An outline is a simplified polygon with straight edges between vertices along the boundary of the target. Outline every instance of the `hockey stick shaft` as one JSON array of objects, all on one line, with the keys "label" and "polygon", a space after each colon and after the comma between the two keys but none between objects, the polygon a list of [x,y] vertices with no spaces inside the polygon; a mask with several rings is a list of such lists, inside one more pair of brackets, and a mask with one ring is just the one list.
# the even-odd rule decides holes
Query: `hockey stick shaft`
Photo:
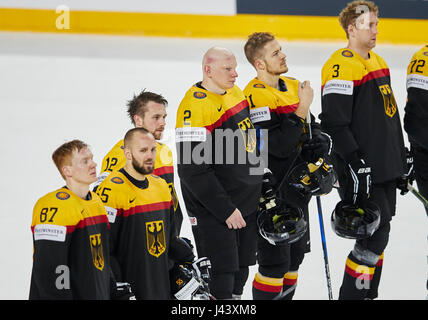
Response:
[{"label": "hockey stick shaft", "polygon": [[[425,207],[426,208],[428,209],[428,201],[425,197],[421,195],[417,189],[413,187],[409,182],[407,186],[407,187],[410,192],[414,195],[415,195],[418,200],[420,200]],[[428,216],[428,213],[427,214]]]},{"label": "hockey stick shaft", "polygon": [[[325,230],[323,220],[321,201],[319,194],[316,198],[318,211],[319,224],[320,228],[321,239],[323,251],[324,262],[326,278],[327,284],[329,301],[333,299],[332,291],[330,274],[328,257],[326,241],[325,234]],[[307,119],[309,138],[312,139],[311,120],[311,114],[309,109],[308,112]]]},{"label": "hockey stick shaft", "polygon": [[333,300],[332,290],[331,283],[331,279],[330,274],[328,257],[324,226],[323,219],[321,201],[320,196],[316,196],[318,210],[318,214],[320,229],[321,238],[323,251],[324,262],[326,278],[327,282],[328,294],[329,300]]}]

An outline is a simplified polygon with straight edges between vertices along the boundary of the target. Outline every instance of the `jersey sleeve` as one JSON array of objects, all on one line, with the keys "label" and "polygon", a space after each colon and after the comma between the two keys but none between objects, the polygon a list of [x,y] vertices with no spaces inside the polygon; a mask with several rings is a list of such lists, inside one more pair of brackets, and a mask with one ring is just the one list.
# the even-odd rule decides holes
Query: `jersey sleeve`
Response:
[{"label": "jersey sleeve", "polygon": [[68,207],[58,205],[55,200],[41,199],[34,205],[33,214],[32,228],[33,240],[33,250],[34,248],[30,293],[29,299],[73,299],[73,294],[70,285],[69,255],[70,247],[70,236],[67,231],[67,225],[70,229],[74,222],[70,218],[73,214]]},{"label": "jersey sleeve", "polygon": [[405,108],[404,124],[404,128],[409,135],[409,139],[424,148],[428,150],[428,128],[426,124],[428,120],[428,46],[426,46],[413,56],[407,68],[407,78],[406,82],[407,92],[407,100]]},{"label": "jersey sleeve", "polygon": [[210,111],[211,106],[206,103],[189,98],[185,98],[180,105],[177,112],[176,129],[176,143],[178,159],[177,165],[178,173],[182,186],[212,214],[222,221],[226,220],[236,208],[216,176],[214,168],[213,140],[209,128],[215,121]]},{"label": "jersey sleeve", "polygon": [[331,136],[333,143],[333,150],[341,156],[345,161],[349,161],[356,157],[359,147],[350,128],[354,106],[353,102],[355,93],[354,80],[359,76],[355,75],[354,67],[350,61],[342,60],[330,60],[324,66],[322,70],[322,98],[321,96],[322,111],[319,116],[321,123],[322,129]]}]

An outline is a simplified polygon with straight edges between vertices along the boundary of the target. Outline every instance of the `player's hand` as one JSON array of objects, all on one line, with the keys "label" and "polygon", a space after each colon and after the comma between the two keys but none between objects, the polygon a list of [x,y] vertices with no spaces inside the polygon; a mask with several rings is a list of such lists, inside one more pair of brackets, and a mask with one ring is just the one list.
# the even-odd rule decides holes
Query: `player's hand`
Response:
[{"label": "player's hand", "polygon": [[345,197],[348,200],[352,201],[353,204],[357,204],[361,207],[367,201],[370,195],[371,187],[371,167],[365,164],[364,160],[360,159],[356,159],[348,164],[349,174],[349,182]]},{"label": "player's hand", "polygon": [[231,229],[240,229],[245,227],[246,225],[246,223],[242,216],[241,212],[237,209],[235,209],[233,213],[227,218],[225,222],[226,222],[228,228]]},{"label": "player's hand", "polygon": [[129,283],[123,282],[116,282],[116,289],[113,293],[112,291],[112,300],[136,300],[136,298],[133,292],[132,291],[131,286]]},{"label": "player's hand", "polygon": [[300,101],[298,106],[295,112],[296,115],[303,119],[306,119],[307,114],[308,116],[308,111],[311,104],[313,100],[314,94],[313,89],[310,85],[310,81],[305,81],[299,84],[298,91],[298,96]]},{"label": "player's hand", "polygon": [[398,178],[397,179],[397,188],[401,191],[400,194],[403,195],[407,194],[408,190],[408,184],[412,185],[414,180],[415,180],[415,175],[413,163],[413,154],[407,147],[405,148],[406,154],[406,171],[404,175]]}]

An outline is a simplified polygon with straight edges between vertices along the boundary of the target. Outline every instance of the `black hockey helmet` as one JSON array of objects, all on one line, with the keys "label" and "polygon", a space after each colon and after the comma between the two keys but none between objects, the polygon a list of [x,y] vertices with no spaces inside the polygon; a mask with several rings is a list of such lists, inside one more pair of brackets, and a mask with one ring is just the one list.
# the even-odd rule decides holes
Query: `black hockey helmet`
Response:
[{"label": "black hockey helmet", "polygon": [[298,241],[303,236],[307,229],[307,224],[304,218],[302,209],[297,207],[293,207],[283,204],[267,210],[263,209],[259,210],[257,217],[257,223],[260,235],[272,245],[281,245]]},{"label": "black hockey helmet", "polygon": [[331,191],[337,179],[333,166],[325,161],[325,160],[321,158],[315,163],[310,163],[304,162],[294,167],[290,173],[288,180],[288,184],[294,189],[304,194],[310,194],[315,196],[327,194]]},{"label": "black hockey helmet", "polygon": [[380,220],[380,209],[375,202],[368,200],[364,206],[358,207],[358,206],[341,201],[337,204],[331,216],[331,223],[333,231],[340,237],[351,239],[362,239],[370,237],[375,232],[379,226]]}]

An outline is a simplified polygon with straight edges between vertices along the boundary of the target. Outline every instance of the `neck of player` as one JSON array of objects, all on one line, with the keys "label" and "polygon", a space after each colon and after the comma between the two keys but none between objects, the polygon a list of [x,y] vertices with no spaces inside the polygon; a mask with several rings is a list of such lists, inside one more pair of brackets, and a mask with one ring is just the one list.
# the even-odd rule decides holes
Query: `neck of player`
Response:
[{"label": "neck of player", "polygon": [[135,170],[131,163],[126,163],[125,167],[124,167],[126,172],[132,177],[137,180],[139,181],[143,181],[146,180],[146,175],[140,173]]},{"label": "neck of player", "polygon": [[273,74],[266,72],[262,70],[259,70],[257,73],[257,79],[270,86],[276,89],[279,89],[279,81],[280,75]]},{"label": "neck of player", "polygon": [[66,184],[67,188],[72,191],[72,192],[78,196],[83,199],[86,199],[89,192],[89,189],[90,185],[77,182],[73,180],[68,180]]},{"label": "neck of player", "polygon": [[369,53],[371,49],[365,46],[360,45],[357,43],[353,41],[349,41],[347,48],[348,48],[359,54],[363,59],[369,59]]},{"label": "neck of player", "polygon": [[208,91],[219,95],[223,95],[226,91],[226,89],[221,88],[208,78],[204,78],[201,83],[202,87],[206,89]]}]

